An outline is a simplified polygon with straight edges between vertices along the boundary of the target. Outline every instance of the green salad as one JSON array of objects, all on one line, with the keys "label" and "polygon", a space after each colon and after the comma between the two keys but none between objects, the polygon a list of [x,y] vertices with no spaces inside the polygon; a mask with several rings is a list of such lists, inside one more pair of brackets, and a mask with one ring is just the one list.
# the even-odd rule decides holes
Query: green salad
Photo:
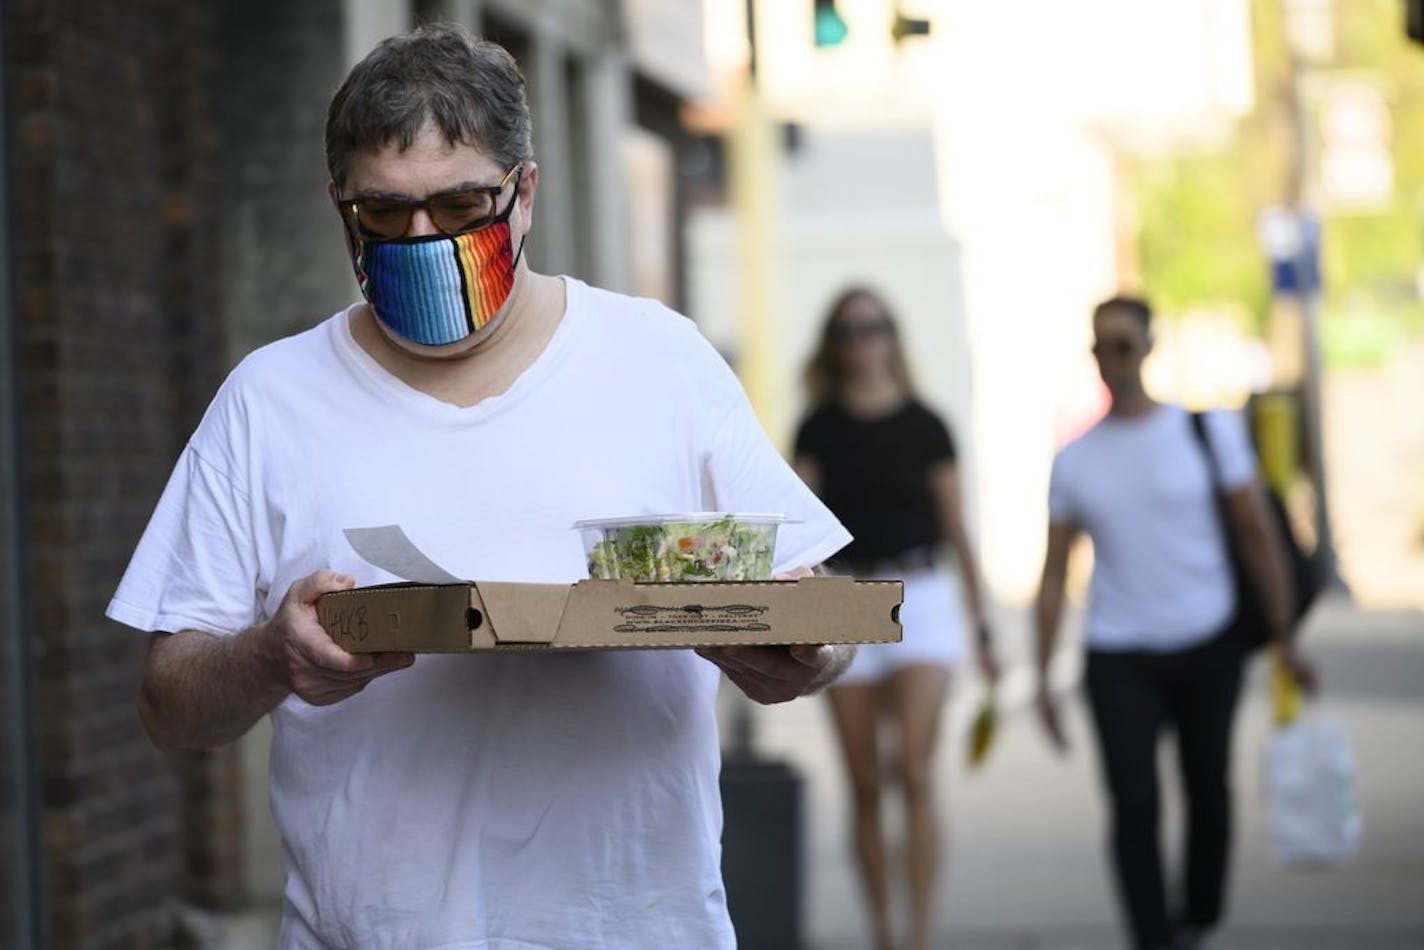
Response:
[{"label": "green salad", "polygon": [[651,520],[579,524],[584,533],[589,575],[596,579],[620,578],[646,582],[770,580],[777,527],[781,519],[764,517],[754,520],[733,515],[720,515],[711,520]]}]

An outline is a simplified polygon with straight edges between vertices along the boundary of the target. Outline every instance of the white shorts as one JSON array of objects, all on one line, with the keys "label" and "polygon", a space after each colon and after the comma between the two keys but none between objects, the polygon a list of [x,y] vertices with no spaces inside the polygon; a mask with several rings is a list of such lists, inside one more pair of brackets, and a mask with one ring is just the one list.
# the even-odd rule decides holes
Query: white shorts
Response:
[{"label": "white shorts", "polygon": [[876,643],[860,644],[852,664],[832,685],[844,685],[876,683],[909,666],[926,665],[953,668],[964,652],[964,621],[957,591],[944,567],[930,567],[903,575],[904,600],[900,610],[903,638],[899,643]]}]

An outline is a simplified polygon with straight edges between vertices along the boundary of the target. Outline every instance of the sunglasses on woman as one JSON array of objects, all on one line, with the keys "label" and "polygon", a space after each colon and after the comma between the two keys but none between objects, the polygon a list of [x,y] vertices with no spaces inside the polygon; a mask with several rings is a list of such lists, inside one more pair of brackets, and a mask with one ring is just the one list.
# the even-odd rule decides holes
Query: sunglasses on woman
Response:
[{"label": "sunglasses on woman", "polygon": [[882,318],[874,320],[842,323],[831,328],[830,333],[831,338],[837,342],[857,341],[892,334],[894,327],[890,319]]}]

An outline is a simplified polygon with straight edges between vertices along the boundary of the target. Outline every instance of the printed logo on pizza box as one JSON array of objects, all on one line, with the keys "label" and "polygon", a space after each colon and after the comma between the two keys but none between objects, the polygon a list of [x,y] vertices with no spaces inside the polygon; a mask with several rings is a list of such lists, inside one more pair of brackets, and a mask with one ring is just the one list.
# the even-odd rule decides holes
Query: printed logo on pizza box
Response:
[{"label": "printed logo on pizza box", "polygon": [[766,632],[772,628],[764,619],[769,607],[745,604],[734,604],[717,606],[696,604],[669,606],[640,604],[613,608],[622,621],[613,627],[617,633],[634,634],[729,633],[742,632]]}]

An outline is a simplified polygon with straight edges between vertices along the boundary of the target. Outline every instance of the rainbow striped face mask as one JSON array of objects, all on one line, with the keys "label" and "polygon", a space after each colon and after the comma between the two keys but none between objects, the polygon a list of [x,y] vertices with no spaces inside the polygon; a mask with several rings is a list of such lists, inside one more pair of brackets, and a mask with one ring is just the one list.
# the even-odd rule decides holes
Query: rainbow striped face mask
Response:
[{"label": "rainbow striped face mask", "polygon": [[391,332],[418,345],[438,346],[489,335],[494,329],[513,287],[518,256],[513,252],[509,214],[513,207],[513,199],[503,216],[486,227],[452,236],[442,234],[387,240],[361,239],[356,256],[356,273],[364,296],[380,322]]}]

